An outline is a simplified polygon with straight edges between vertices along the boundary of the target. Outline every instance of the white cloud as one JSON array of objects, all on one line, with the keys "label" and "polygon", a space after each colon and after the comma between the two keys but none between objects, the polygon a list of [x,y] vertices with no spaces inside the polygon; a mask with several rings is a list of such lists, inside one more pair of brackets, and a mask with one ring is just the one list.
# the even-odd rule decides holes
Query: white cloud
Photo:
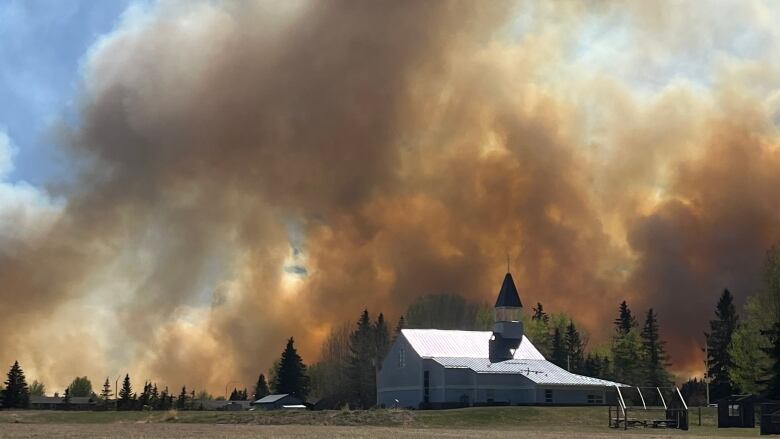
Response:
[{"label": "white cloud", "polygon": [[14,182],[7,180],[14,167],[13,158],[17,150],[12,141],[5,130],[0,129],[0,249],[13,250],[14,246],[29,244],[32,240],[45,233],[59,216],[64,204],[63,200],[54,199],[46,191],[22,181]]}]

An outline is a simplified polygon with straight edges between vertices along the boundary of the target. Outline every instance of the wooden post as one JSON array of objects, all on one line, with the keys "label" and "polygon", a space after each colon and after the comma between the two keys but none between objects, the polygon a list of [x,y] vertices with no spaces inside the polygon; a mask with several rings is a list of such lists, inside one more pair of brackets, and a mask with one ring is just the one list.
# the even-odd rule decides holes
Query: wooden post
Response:
[{"label": "wooden post", "polygon": [[624,430],[628,430],[627,429],[628,421],[627,423],[628,417],[628,408],[626,408],[626,409],[624,412]]},{"label": "wooden post", "polygon": [[701,426],[702,424],[702,409],[700,405],[698,408],[698,426]]}]

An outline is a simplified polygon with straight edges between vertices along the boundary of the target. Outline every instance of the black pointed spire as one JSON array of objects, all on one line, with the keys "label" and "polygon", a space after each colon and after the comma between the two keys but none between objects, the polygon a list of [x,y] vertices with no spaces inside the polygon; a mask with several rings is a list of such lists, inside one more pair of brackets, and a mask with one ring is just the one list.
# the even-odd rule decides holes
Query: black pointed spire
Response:
[{"label": "black pointed spire", "polygon": [[511,274],[507,272],[502,284],[495,306],[496,307],[515,307],[520,308],[522,305],[515,285]]}]

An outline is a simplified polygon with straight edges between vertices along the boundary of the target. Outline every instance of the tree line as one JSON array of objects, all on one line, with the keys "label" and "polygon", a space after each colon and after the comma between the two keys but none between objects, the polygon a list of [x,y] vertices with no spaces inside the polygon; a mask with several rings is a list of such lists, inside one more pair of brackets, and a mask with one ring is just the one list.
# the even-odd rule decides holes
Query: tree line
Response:
[{"label": "tree line", "polygon": [[[328,407],[370,408],[376,404],[376,375],[394,338],[403,327],[473,330],[490,330],[493,323],[493,309],[489,304],[471,302],[456,294],[434,294],[419,298],[409,306],[391,332],[381,312],[373,320],[368,310],[364,310],[356,321],[334,326],[322,345],[319,361],[308,368],[296,350],[293,337],[289,338],[280,357],[266,374],[260,374],[251,397],[257,400],[271,393],[287,393],[304,400],[311,396]],[[709,383],[711,401],[739,392],[758,394],[780,400],[780,247],[774,246],[768,251],[764,268],[763,288],[746,299],[740,319],[730,290],[724,290],[716,305],[714,315],[704,336],[707,365],[704,379],[691,379],[682,384],[681,392],[693,403],[702,402]],[[611,338],[607,344],[588,347],[588,336],[570,315],[563,313],[548,314],[539,302],[524,319],[525,333],[547,359],[570,372],[641,386],[664,387],[673,384],[674,379],[669,370],[671,363],[662,338],[657,314],[652,307],[644,313],[641,322],[624,300],[618,305]],[[119,410],[166,409],[199,409],[199,401],[211,399],[211,395],[182,387],[178,395],[147,381],[140,392],[134,392],[127,374],[117,395],[115,408]],[[43,395],[46,387],[36,380],[29,387],[19,363],[15,362],[8,373],[4,388],[0,393],[4,407],[28,407],[30,395]],[[112,395],[108,378],[99,396],[95,394],[87,377],[77,377],[64,391],[63,400],[79,396],[93,396],[102,401],[109,401]],[[246,400],[251,396],[247,389],[233,389],[230,400]]]},{"label": "tree line", "polygon": [[[216,399],[206,391],[197,392],[193,389],[188,391],[184,385],[179,393],[170,391],[168,387],[159,387],[157,383],[145,381],[142,390],[134,391],[130,376],[126,374],[115,396],[110,381],[107,377],[99,394],[95,392],[88,377],[76,377],[60,396],[58,392],[53,393],[53,398],[60,398],[66,410],[74,397],[90,397],[97,403],[97,407],[105,409],[109,408],[122,411],[135,410],[203,410],[203,402]],[[290,337],[278,363],[281,365],[275,380],[270,387],[283,393],[291,393],[302,398],[306,396],[308,379],[305,366],[294,348],[294,341]],[[29,408],[31,396],[45,396],[46,389],[44,384],[36,380],[29,386],[22,368],[17,361],[11,366],[4,384],[4,388],[0,388],[0,408]],[[270,394],[271,390],[264,374],[261,373],[251,395],[245,387],[242,391],[234,388],[228,400],[258,400]],[[223,396],[215,400],[226,400]]]}]

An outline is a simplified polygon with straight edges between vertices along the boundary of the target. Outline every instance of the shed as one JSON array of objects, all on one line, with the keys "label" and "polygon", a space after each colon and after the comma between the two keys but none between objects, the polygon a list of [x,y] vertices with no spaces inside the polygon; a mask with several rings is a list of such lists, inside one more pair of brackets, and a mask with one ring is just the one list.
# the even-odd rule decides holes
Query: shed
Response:
[{"label": "shed", "polygon": [[717,401],[718,411],[718,428],[755,428],[755,405],[758,398],[754,395],[732,395],[721,399]]},{"label": "shed", "polygon": [[253,403],[254,407],[268,410],[272,410],[286,408],[298,408],[301,406],[305,407],[303,401],[296,397],[290,394],[276,394],[272,395],[268,395],[258,400]]}]

